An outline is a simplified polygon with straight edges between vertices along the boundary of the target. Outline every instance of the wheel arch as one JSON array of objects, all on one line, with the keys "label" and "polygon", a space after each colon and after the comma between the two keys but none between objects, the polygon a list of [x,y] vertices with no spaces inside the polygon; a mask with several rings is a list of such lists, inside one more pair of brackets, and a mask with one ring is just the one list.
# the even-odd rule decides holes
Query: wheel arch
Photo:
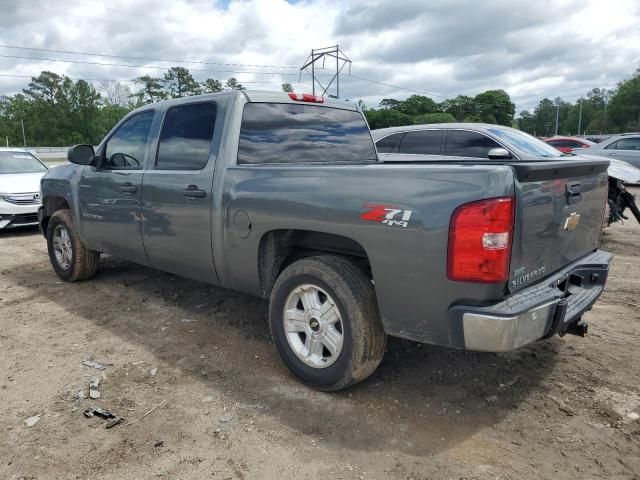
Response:
[{"label": "wheel arch", "polygon": [[46,237],[46,234],[49,221],[52,215],[57,211],[65,209],[72,210],[66,198],[59,196],[51,195],[43,198],[42,202],[43,208],[43,213],[39,220],[41,233]]},{"label": "wheel arch", "polygon": [[358,242],[350,238],[340,235],[316,231],[291,229],[280,229],[265,232],[260,240],[258,254],[258,266],[261,291],[264,298],[269,298],[272,289],[278,276],[282,270],[295,261],[310,256],[326,253],[341,255],[352,259],[365,273],[368,277],[372,278],[370,259],[364,247]]}]

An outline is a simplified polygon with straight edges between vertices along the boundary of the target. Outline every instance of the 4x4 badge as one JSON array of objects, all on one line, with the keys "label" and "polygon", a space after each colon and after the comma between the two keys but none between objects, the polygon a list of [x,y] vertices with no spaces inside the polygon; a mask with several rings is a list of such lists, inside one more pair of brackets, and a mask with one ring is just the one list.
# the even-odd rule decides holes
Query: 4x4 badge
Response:
[{"label": "4x4 badge", "polygon": [[413,211],[411,210],[398,209],[397,207],[388,205],[374,205],[368,204],[363,207],[369,209],[359,217],[363,220],[377,222],[391,226],[399,226],[403,228],[407,227]]}]

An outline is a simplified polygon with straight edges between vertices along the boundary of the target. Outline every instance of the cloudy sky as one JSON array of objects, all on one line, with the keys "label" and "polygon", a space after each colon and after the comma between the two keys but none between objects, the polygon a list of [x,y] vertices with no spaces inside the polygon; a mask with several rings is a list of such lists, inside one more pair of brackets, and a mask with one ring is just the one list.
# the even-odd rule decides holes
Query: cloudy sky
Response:
[{"label": "cloudy sky", "polygon": [[[127,81],[142,74],[159,75],[169,66],[180,65],[189,68],[197,79],[235,77],[249,88],[279,89],[282,82],[292,83],[297,91],[311,91],[311,76],[304,73],[299,81],[299,69],[311,49],[337,44],[352,61],[351,74],[341,75],[341,98],[362,99],[373,108],[384,97],[404,98],[414,93],[426,93],[438,101],[460,94],[473,95],[487,89],[504,88],[516,103],[518,111],[533,107],[542,96],[574,100],[594,87],[612,87],[640,67],[640,0],[540,0],[534,1],[494,0],[474,1],[448,0],[111,0],[0,0],[0,94],[18,93],[28,82],[30,77],[46,69],[75,78]],[[320,70],[323,82],[331,70]]]}]

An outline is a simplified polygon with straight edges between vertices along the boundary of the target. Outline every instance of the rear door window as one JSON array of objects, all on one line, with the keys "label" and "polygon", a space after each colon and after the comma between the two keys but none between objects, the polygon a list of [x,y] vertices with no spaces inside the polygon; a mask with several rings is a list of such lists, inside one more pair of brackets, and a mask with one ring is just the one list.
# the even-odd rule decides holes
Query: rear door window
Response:
[{"label": "rear door window", "polygon": [[605,149],[628,150],[635,150],[640,151],[640,137],[636,138],[629,138],[621,139],[605,147]]},{"label": "rear door window", "polygon": [[170,108],[166,113],[159,141],[156,163],[156,169],[171,170],[200,170],[207,164],[213,135],[216,117],[216,103],[195,103]]},{"label": "rear door window", "polygon": [[451,130],[447,132],[446,149],[446,155],[453,156],[480,158],[488,158],[488,151],[494,148],[503,148],[496,141],[482,134],[474,132],[459,130]]},{"label": "rear door window", "polygon": [[247,103],[244,108],[239,143],[237,164],[345,162],[356,163],[377,161],[376,150],[367,125],[361,113],[354,111],[310,105],[267,103]]},{"label": "rear door window", "polygon": [[424,130],[422,131],[412,131],[407,133],[401,141],[399,148],[399,153],[410,154],[441,155],[441,144],[444,130]]},{"label": "rear door window", "polygon": [[377,151],[380,153],[393,153],[397,152],[398,144],[404,133],[398,133],[390,135],[379,140],[376,144]]}]

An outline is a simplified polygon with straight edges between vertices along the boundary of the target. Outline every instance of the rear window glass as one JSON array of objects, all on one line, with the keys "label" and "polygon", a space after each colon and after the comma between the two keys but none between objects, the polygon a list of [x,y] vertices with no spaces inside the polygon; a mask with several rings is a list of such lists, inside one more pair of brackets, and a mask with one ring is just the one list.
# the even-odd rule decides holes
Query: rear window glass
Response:
[{"label": "rear window glass", "polygon": [[238,151],[238,164],[285,163],[350,162],[376,161],[377,157],[373,141],[363,117],[359,112],[310,105],[265,103],[247,103],[244,108]]}]

